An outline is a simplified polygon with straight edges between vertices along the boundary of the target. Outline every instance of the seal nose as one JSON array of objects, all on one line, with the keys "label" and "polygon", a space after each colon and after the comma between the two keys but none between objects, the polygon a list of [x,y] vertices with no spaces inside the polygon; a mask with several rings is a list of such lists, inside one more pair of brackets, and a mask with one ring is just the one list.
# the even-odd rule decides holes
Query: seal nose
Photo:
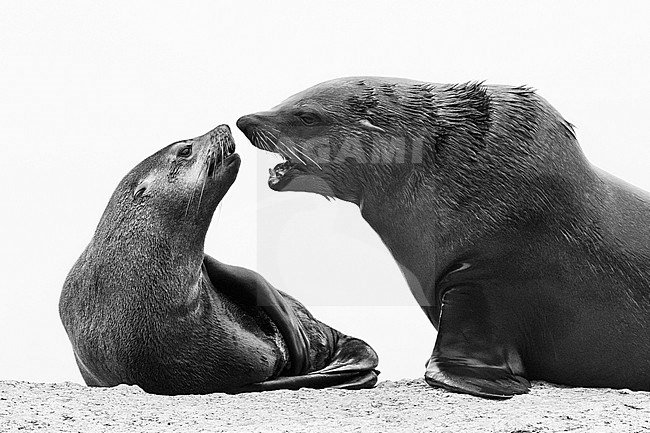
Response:
[{"label": "seal nose", "polygon": [[239,118],[236,123],[237,127],[246,135],[248,136],[251,129],[254,123],[254,115],[250,114],[252,115],[246,115]]},{"label": "seal nose", "polygon": [[224,133],[231,134],[231,130],[229,126],[230,125],[224,124],[217,126],[217,131],[221,133]]}]

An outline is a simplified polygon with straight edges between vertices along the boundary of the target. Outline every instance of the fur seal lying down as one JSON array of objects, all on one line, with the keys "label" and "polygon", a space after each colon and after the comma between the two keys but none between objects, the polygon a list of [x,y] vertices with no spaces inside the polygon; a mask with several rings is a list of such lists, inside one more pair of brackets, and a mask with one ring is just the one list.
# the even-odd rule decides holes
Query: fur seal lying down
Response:
[{"label": "fur seal lying down", "polygon": [[363,217],[380,236],[401,268],[412,293],[439,334],[424,376],[430,385],[484,397],[507,397],[529,391],[529,379],[540,379],[567,385],[650,390],[650,195],[592,166],[583,155],[572,128],[551,105],[528,88],[471,83],[454,85],[375,77],[352,77],[325,82],[294,95],[273,109],[241,117],[236,124],[256,147],[281,154],[287,160],[273,169],[268,183],[273,190],[310,191],[358,204]]},{"label": "fur seal lying down", "polygon": [[373,387],[377,380],[377,357],[373,349],[361,340],[347,336],[318,321],[295,299],[277,290],[261,276],[250,270],[221,263],[203,252],[205,237],[214,211],[236,178],[240,164],[228,125],[223,125],[200,137],[171,144],[140,163],[120,182],[103,215],[92,240],[67,276],[60,299],[60,316],[72,344],[77,364],[86,383],[91,386],[138,385],[147,392],[163,394],[191,394],[331,387],[352,389]]}]

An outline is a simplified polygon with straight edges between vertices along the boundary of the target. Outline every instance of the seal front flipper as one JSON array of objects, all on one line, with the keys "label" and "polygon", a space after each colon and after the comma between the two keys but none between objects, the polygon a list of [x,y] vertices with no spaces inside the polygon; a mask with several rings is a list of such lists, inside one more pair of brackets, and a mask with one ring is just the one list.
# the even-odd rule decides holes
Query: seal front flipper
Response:
[{"label": "seal front flipper", "polygon": [[425,379],[431,386],[441,387],[448,390],[488,398],[509,398],[517,394],[523,394],[528,392],[530,385],[527,379],[512,373],[503,368],[485,365],[464,365],[463,362],[473,362],[474,360],[468,359],[449,361],[442,359],[434,359],[435,354],[428,363]]},{"label": "seal front flipper", "polygon": [[270,317],[277,327],[286,343],[289,353],[292,374],[301,374],[307,372],[310,367],[310,346],[309,339],[302,323],[296,316],[294,311],[285,298],[267,281],[259,274],[248,269],[224,264],[205,254],[203,264],[210,279],[216,290],[229,296],[247,305],[258,305]]},{"label": "seal front flipper", "polygon": [[516,349],[511,337],[512,332],[508,333],[507,328],[490,316],[491,309],[485,301],[481,288],[474,286],[453,287],[445,292],[442,298],[437,340],[425,374],[425,379],[430,385],[444,388],[453,391],[489,398],[507,398],[528,392],[530,384],[525,377],[525,372],[520,354]]}]

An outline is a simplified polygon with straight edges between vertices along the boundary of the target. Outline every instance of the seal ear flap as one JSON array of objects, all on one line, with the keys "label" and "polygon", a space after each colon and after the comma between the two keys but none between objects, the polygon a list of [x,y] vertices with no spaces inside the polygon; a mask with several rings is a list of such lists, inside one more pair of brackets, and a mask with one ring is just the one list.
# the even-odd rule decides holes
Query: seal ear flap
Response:
[{"label": "seal ear flap", "polygon": [[136,199],[142,196],[150,185],[152,181],[148,178],[140,182],[136,188],[134,190],[133,194],[133,198]]},{"label": "seal ear flap", "polygon": [[387,132],[383,129],[371,123],[369,119],[365,118],[364,119],[360,119],[357,123],[364,129],[372,132],[385,133]]}]

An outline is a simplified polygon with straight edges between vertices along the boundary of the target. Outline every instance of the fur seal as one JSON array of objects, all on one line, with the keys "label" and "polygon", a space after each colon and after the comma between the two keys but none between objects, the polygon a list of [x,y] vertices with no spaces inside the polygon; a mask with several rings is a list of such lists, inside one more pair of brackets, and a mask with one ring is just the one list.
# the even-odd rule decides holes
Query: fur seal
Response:
[{"label": "fur seal", "polygon": [[256,147],[280,154],[287,160],[273,169],[268,183],[272,189],[315,192],[358,204],[363,217],[380,236],[402,271],[412,292],[438,333],[433,352],[426,366],[425,378],[430,385],[484,397],[503,398],[529,391],[529,379],[541,379],[565,385],[650,390],[650,195],[591,165],[583,155],[571,125],[545,100],[527,87],[492,86],[480,83],[442,84],[378,77],[353,77],[324,82],[291,97],[272,110],[244,116],[236,124]]},{"label": "fur seal", "polygon": [[200,394],[216,392],[231,393],[280,389],[336,387],[352,389],[373,387],[377,379],[377,357],[373,349],[361,340],[347,336],[316,320],[297,300],[277,290],[261,276],[250,270],[221,263],[203,252],[204,240],[214,211],[236,178],[240,162],[229,127],[222,125],[200,137],[171,144],[144,160],[125,176],[116,189],[100,221],[93,238],[66,278],[59,303],[60,316],[71,342],[77,363],[85,382],[91,386],[138,385],[148,392],[160,394]]}]

